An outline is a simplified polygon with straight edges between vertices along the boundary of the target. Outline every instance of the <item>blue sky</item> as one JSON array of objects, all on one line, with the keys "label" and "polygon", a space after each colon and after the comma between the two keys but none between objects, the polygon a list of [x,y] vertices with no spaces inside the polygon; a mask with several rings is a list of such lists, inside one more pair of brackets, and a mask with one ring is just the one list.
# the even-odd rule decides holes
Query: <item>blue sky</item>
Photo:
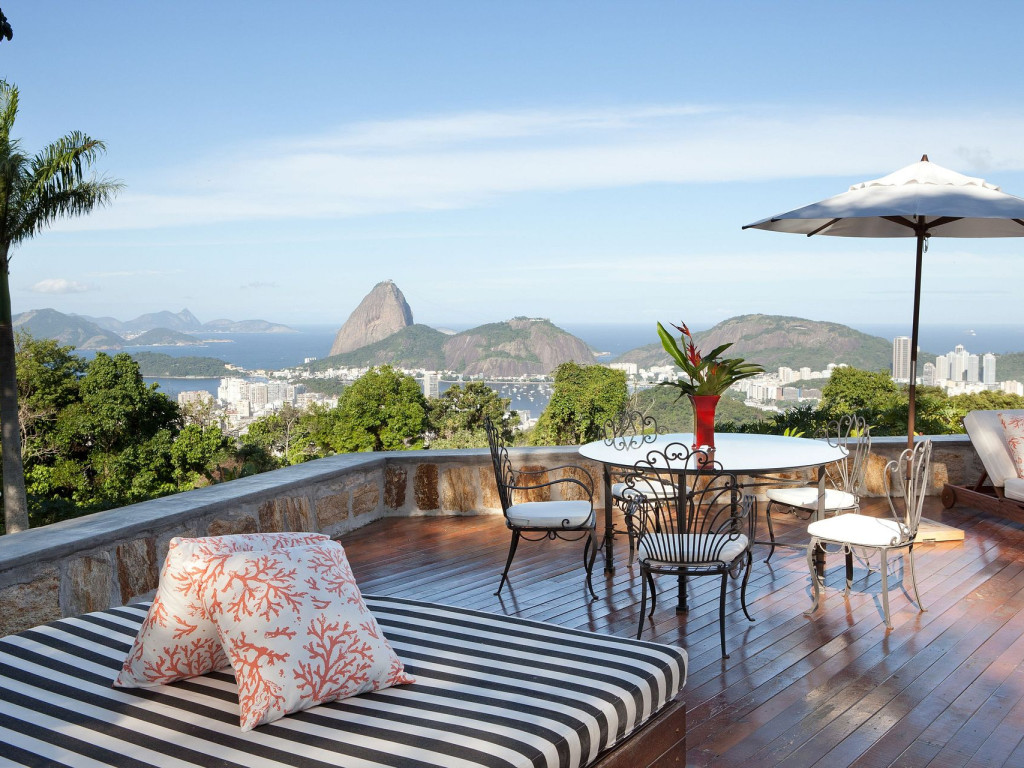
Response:
[{"label": "blue sky", "polygon": [[[1024,196],[1024,103],[1019,36],[1024,10],[1020,3],[622,2],[133,2],[129,0],[3,0],[15,40],[0,42],[0,74],[22,91],[16,133],[30,152],[74,128],[108,143],[99,170],[127,186],[110,208],[54,227],[15,252],[10,275],[14,312],[41,307],[125,319],[153,310],[190,308],[198,317],[340,324],[374,283],[390,277],[402,288],[419,322],[460,327],[524,314],[566,323],[640,323],[683,319],[698,329],[743,312],[785,314],[852,324],[911,322],[913,241],[805,237],[739,229],[743,224],[826,197],[916,161],[926,151],[933,161]],[[921,320],[970,326],[1011,321],[1007,308],[1018,306],[1021,240],[934,240],[926,257]]]}]

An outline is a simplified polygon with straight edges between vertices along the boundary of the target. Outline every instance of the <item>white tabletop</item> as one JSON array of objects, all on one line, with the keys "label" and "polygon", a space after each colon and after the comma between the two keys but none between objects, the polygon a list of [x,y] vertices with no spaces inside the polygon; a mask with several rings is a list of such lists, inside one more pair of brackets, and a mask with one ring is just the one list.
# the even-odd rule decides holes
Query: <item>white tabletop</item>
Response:
[{"label": "white tabletop", "polygon": [[[714,458],[726,471],[741,474],[756,474],[822,466],[846,458],[846,451],[823,440],[781,436],[733,433],[715,433],[716,450]],[[599,440],[580,446],[579,452],[583,457],[613,466],[632,467],[652,450],[660,451],[672,443],[680,443],[689,448],[694,440],[690,432],[655,436],[652,442],[631,446],[615,445]],[[692,466],[679,465],[678,469],[692,469]]]}]

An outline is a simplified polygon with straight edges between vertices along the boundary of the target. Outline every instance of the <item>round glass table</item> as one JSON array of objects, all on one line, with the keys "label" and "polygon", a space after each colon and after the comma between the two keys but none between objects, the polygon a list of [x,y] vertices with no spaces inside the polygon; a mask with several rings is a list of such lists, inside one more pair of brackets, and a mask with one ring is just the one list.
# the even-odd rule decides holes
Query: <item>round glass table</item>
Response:
[{"label": "round glass table", "polygon": [[[847,454],[844,449],[825,440],[769,435],[716,433],[714,458],[726,471],[754,479],[744,484],[748,487],[784,485],[784,481],[776,479],[764,481],[766,474],[816,468],[819,491],[819,506],[824,503],[825,466],[845,458]],[[605,572],[614,572],[613,540],[615,533],[612,507],[611,474],[616,469],[632,468],[652,450],[661,451],[670,444],[680,443],[688,447],[694,442],[692,433],[629,436],[603,439],[579,446],[580,456],[603,464]],[[670,467],[684,473],[700,471],[691,461]]]}]

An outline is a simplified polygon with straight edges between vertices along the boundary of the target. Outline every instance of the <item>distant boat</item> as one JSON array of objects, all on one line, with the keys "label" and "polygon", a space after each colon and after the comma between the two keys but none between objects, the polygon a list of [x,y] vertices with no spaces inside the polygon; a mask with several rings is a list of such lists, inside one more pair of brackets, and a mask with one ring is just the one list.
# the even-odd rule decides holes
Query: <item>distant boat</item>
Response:
[{"label": "distant boat", "polygon": [[976,332],[972,329],[970,329],[966,331],[967,335],[971,336],[975,336],[976,334]]}]

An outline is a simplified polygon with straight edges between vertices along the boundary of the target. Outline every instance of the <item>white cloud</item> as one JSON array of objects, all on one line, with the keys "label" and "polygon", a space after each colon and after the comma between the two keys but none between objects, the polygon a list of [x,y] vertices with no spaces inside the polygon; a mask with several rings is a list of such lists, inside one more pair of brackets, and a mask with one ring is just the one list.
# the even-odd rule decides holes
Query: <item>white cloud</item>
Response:
[{"label": "white cloud", "polygon": [[200,160],[169,159],[171,170],[133,184],[110,208],[60,224],[63,229],[112,229],[170,227],[230,221],[339,218],[397,212],[453,209],[485,205],[501,196],[527,192],[558,192],[658,184],[700,184],[834,176],[870,179],[915,161],[926,150],[933,161],[964,172],[1024,170],[1018,138],[1024,131],[1024,118],[1014,113],[984,115],[839,113],[765,107],[659,105],[597,110],[563,110],[474,113],[356,124],[325,134],[283,138],[272,143],[228,148]]},{"label": "white cloud", "polygon": [[89,285],[76,281],[60,278],[48,278],[40,281],[34,284],[31,289],[33,293],[56,294],[82,293],[92,289]]}]

